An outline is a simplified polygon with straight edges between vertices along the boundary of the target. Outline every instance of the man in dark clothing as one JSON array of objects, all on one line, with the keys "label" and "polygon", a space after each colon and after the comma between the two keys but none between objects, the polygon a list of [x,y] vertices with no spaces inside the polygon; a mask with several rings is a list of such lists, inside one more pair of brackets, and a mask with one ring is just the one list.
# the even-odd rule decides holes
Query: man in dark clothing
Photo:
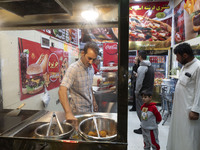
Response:
[{"label": "man in dark clothing", "polygon": [[[141,94],[143,91],[147,91],[153,94],[154,80],[154,69],[149,60],[146,60],[147,56],[145,51],[140,51],[138,55],[140,62],[139,67],[137,71],[136,87],[135,91],[136,99],[136,109],[139,120],[141,121],[141,107],[143,104],[143,103],[142,99]],[[142,132],[141,128],[137,129],[133,131],[138,134],[142,134]]]},{"label": "man in dark clothing", "polygon": [[134,64],[132,68],[131,83],[133,94],[133,103],[132,108],[128,111],[136,111],[136,101],[135,92],[136,82],[137,70],[139,66],[140,61],[139,60],[138,55],[137,57],[136,55]]}]

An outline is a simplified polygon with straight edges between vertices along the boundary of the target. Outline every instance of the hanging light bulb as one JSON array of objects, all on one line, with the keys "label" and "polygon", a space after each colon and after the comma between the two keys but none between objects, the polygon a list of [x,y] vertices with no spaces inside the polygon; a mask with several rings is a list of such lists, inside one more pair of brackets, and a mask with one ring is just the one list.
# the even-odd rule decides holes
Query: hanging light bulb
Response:
[{"label": "hanging light bulb", "polygon": [[96,10],[92,9],[84,11],[81,13],[82,18],[89,22],[91,22],[96,21],[96,20],[99,16],[99,14]]}]

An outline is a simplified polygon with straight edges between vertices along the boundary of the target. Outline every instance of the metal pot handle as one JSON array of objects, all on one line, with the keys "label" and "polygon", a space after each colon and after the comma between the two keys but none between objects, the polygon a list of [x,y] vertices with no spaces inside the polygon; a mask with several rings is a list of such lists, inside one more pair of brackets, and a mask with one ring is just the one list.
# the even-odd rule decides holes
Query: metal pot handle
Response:
[{"label": "metal pot handle", "polygon": [[53,114],[51,117],[51,118],[47,131],[46,135],[48,138],[51,127],[54,116],[55,118],[57,123],[62,134],[64,133],[64,131],[60,123],[56,114],[55,113],[54,111]]},{"label": "metal pot handle", "polygon": [[56,119],[57,123],[62,134],[64,133],[64,132],[59,120],[58,119],[57,115],[55,113],[53,114]]},{"label": "metal pot handle", "polygon": [[47,131],[46,135],[48,138],[50,130],[52,123],[53,118],[54,116],[54,112],[52,116],[51,117],[51,118]]}]

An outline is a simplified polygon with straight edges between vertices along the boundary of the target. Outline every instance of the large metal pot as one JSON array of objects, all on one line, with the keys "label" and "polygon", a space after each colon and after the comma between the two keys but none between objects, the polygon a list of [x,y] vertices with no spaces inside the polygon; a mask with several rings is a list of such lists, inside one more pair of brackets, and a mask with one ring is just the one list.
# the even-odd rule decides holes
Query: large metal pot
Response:
[{"label": "large metal pot", "polygon": [[61,124],[64,132],[62,134],[58,126],[58,124],[52,124],[50,130],[48,137],[47,134],[46,136],[48,128],[50,123],[45,123],[47,124],[44,124],[35,129],[35,131],[34,131],[36,136],[40,138],[48,138],[63,139],[68,139],[70,137],[74,130],[74,127],[69,123],[67,123]]},{"label": "large metal pot", "polygon": [[[84,120],[80,122],[79,127],[79,132],[82,137],[86,140],[93,141],[114,141],[117,136],[117,124],[114,120],[107,118],[100,117],[96,117],[96,119],[93,118],[95,117],[91,117],[91,118],[84,119]],[[88,135],[89,132],[94,132],[96,131],[96,127],[94,121],[95,120],[96,120],[96,124],[98,129],[98,131],[106,131],[107,134],[106,137],[99,137]]]}]

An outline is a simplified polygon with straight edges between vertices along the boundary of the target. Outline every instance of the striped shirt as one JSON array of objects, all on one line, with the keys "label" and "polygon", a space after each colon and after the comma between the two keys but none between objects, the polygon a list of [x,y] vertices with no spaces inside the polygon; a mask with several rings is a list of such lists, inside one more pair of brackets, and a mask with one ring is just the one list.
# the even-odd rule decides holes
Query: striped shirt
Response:
[{"label": "striped shirt", "polygon": [[61,86],[64,86],[68,88],[71,96],[70,105],[71,108],[73,113],[78,112],[93,112],[93,100],[92,87],[94,72],[94,70],[92,66],[90,67],[85,67],[80,58],[79,60],[71,64],[68,69],[67,69],[65,74],[61,83]]}]

